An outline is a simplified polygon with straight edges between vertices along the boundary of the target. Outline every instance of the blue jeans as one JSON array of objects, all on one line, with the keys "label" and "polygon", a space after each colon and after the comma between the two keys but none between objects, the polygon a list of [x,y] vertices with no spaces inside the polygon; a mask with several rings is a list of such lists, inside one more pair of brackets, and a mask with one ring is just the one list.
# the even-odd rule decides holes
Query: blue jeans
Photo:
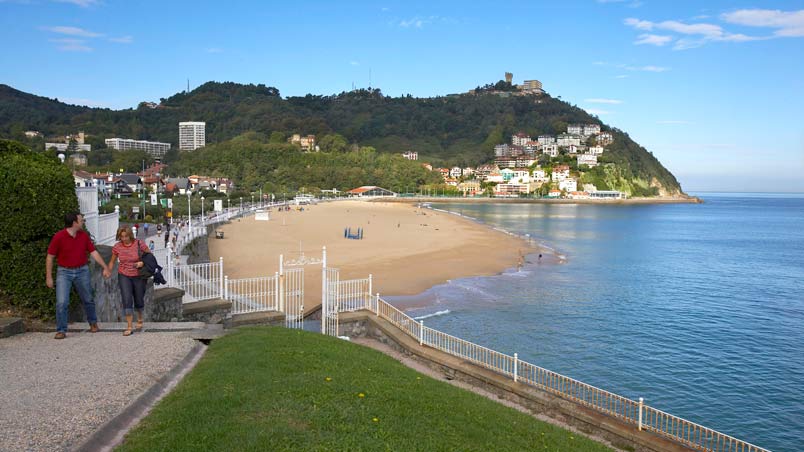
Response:
[{"label": "blue jeans", "polygon": [[147,280],[137,277],[131,277],[118,273],[118,280],[121,291],[122,301],[125,315],[133,315],[133,311],[132,307],[138,311],[142,311],[144,307],[144,295],[145,295]]},{"label": "blue jeans", "polygon": [[68,322],[68,310],[71,288],[74,286],[82,302],[88,323],[91,324],[97,323],[96,310],[90,280],[89,266],[85,265],[77,268],[70,268],[58,267],[56,279],[56,309],[57,331],[66,333]]}]

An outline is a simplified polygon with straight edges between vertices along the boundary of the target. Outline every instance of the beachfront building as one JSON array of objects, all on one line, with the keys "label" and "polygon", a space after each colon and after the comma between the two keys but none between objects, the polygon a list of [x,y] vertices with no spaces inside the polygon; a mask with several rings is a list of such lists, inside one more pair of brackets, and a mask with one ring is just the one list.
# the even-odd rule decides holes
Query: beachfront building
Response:
[{"label": "beachfront building", "polygon": [[476,172],[478,178],[482,180],[495,171],[499,171],[499,166],[492,164],[484,164],[486,165],[481,165],[477,167]]},{"label": "beachfront building", "polygon": [[508,156],[510,157],[505,157],[495,158],[495,165],[500,168],[512,168],[517,166],[517,158]]},{"label": "beachfront building", "polygon": [[599,191],[590,192],[589,194],[590,198],[595,199],[625,199],[626,195],[620,191],[610,190],[597,190]]},{"label": "beachfront building", "polygon": [[205,146],[205,122],[179,122],[179,150],[193,150]]},{"label": "beachfront building", "polygon": [[558,165],[553,168],[552,173],[552,179],[555,183],[561,181],[570,177],[570,169],[568,165]]},{"label": "beachfront building", "polygon": [[502,183],[494,186],[494,195],[500,197],[516,197],[530,193],[530,184],[506,183]]},{"label": "beachfront building", "polygon": [[515,168],[512,172],[512,176],[510,180],[519,183],[530,183],[531,181],[530,172],[528,168]]},{"label": "beachfront building", "polygon": [[581,154],[577,156],[577,162],[578,166],[583,165],[587,165],[590,167],[594,167],[598,165],[597,159],[597,155],[585,154]]},{"label": "beachfront building", "polygon": [[495,170],[486,176],[485,179],[486,182],[495,183],[503,183],[504,179],[502,174],[500,170]]},{"label": "beachfront building", "polygon": [[414,161],[418,160],[418,153],[415,151],[407,151],[403,153],[402,154],[403,158]]},{"label": "beachfront building", "polygon": [[170,143],[157,142],[119,138],[110,138],[105,140],[107,147],[117,150],[139,150],[144,151],[156,159],[161,160],[170,149],[171,145]]},{"label": "beachfront building", "polygon": [[514,171],[510,168],[503,168],[500,172],[503,178],[503,181],[506,182],[510,181],[512,179],[514,175]]},{"label": "beachfront building", "polygon": [[467,181],[459,183],[457,187],[463,194],[463,196],[474,196],[482,192],[480,184],[478,181]]},{"label": "beachfront building", "polygon": [[531,176],[531,180],[539,184],[541,184],[548,181],[549,179],[546,174],[543,168],[538,168],[534,169]]},{"label": "beachfront building", "polygon": [[572,192],[577,191],[577,183],[576,179],[572,178],[568,178],[560,181],[558,186],[559,190],[566,192]]},{"label": "beachfront building", "polygon": [[363,198],[370,197],[396,197],[397,193],[391,191],[377,186],[362,186],[351,190],[350,189],[347,193],[348,196],[353,197]]}]

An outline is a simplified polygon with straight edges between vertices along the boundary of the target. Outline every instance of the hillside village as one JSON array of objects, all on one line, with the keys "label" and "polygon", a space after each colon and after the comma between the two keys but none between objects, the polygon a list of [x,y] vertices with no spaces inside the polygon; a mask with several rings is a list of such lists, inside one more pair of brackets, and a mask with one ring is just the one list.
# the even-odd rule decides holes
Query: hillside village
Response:
[{"label": "hillside village", "polygon": [[[540,135],[534,139],[523,132],[511,136],[511,143],[497,144],[494,149],[494,163],[473,167],[434,168],[442,174],[445,184],[456,187],[464,196],[492,195],[496,197],[520,197],[536,193],[553,198],[587,199],[598,198],[624,198],[625,194],[617,191],[599,190],[592,184],[580,184],[582,174],[599,164],[598,159],[613,141],[613,135],[600,129],[599,124],[572,124],[567,126],[566,132],[558,135]],[[418,153],[410,151],[402,154],[405,159],[418,160]],[[570,165],[557,162],[568,158],[576,161],[575,170]],[[433,170],[431,165],[424,163],[425,168]]]}]

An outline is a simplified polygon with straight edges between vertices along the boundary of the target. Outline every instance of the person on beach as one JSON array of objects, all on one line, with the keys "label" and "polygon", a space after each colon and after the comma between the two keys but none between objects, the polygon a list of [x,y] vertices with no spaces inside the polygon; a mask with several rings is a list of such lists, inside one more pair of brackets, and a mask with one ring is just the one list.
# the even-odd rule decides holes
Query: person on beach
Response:
[{"label": "person on beach", "polygon": [[96,249],[88,233],[83,230],[84,218],[80,213],[73,212],[65,214],[65,227],[54,235],[47,249],[46,264],[46,286],[54,289],[53,270],[54,258],[58,265],[55,287],[56,291],[56,310],[57,332],[54,339],[65,339],[68,322],[68,310],[71,287],[75,287],[82,302],[87,321],[90,326],[90,332],[94,333],[99,331],[94,299],[91,285],[87,253],[103,268],[103,276],[109,278],[111,271]]},{"label": "person on beach", "polygon": [[136,329],[141,330],[143,326],[143,320],[144,298],[147,280],[140,278],[139,269],[144,266],[140,257],[142,253],[150,253],[148,248],[141,240],[135,240],[133,232],[126,226],[118,228],[116,236],[117,242],[112,249],[112,255],[108,267],[113,269],[115,262],[119,260],[118,273],[118,279],[127,327],[123,334],[129,337],[132,333],[133,311],[137,310],[137,318]]}]

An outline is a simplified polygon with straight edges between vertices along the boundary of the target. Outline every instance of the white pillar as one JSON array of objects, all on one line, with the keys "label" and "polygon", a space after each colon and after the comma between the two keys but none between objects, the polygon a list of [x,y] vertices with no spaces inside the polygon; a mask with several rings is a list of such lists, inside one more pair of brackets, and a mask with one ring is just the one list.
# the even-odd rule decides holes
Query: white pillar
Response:
[{"label": "white pillar", "polygon": [[423,320],[420,320],[419,323],[420,328],[419,337],[419,345],[422,346],[423,344],[423,331],[424,329]]},{"label": "white pillar", "polygon": [[221,278],[220,283],[220,297],[223,298],[224,296],[224,281],[223,274],[224,276],[223,267],[223,258],[222,255],[219,259],[219,274]]},{"label": "white pillar", "polygon": [[514,382],[518,382],[518,354],[514,353],[513,375]]},{"label": "white pillar", "polygon": [[373,287],[373,278],[372,274],[369,274],[368,281],[368,292],[367,290],[368,309],[372,309],[373,302],[372,304],[371,302],[371,296]]},{"label": "white pillar", "polygon": [[638,426],[638,430],[642,431],[643,416],[643,412],[644,400],[641,396],[639,399],[639,405]]},{"label": "white pillar", "polygon": [[324,246],[322,250],[322,306],[321,310],[322,314],[322,334],[327,334],[326,328],[327,316],[328,313],[327,308],[328,305],[327,300],[327,286],[326,271],[327,267],[326,260],[326,247]]}]

